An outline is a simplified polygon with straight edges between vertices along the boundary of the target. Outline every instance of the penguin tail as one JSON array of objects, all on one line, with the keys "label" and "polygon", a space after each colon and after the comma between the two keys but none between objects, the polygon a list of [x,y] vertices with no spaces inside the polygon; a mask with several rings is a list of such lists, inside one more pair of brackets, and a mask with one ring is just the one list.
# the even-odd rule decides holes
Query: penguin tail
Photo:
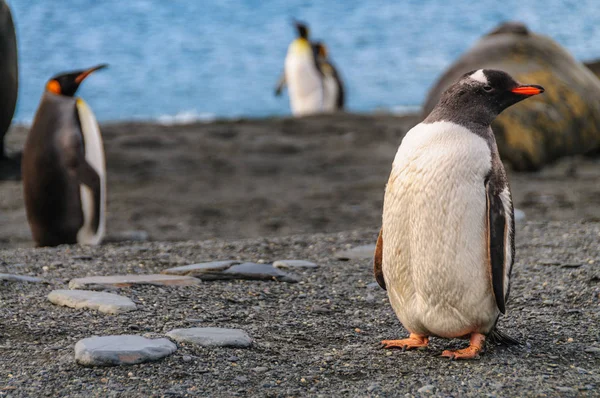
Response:
[{"label": "penguin tail", "polygon": [[496,327],[488,334],[488,340],[494,344],[497,345],[511,346],[522,345],[522,343],[510,336],[500,331]]}]

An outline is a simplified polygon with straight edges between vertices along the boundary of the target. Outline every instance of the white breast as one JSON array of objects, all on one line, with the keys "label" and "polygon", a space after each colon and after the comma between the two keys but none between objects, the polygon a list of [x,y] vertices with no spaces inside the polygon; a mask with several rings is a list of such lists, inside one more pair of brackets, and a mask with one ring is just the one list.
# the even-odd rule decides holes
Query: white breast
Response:
[{"label": "white breast", "polygon": [[81,244],[99,244],[103,237],[105,232],[106,190],[106,179],[105,158],[102,139],[99,127],[95,117],[92,111],[82,99],[77,98],[77,108],[79,116],[85,144],[85,156],[86,160],[94,169],[98,174],[100,178],[101,195],[100,196],[100,222],[97,230],[93,229],[92,222],[94,215],[95,209],[93,193],[87,186],[80,184],[80,195],[84,218],[84,223],[77,234],[77,241]]},{"label": "white breast", "polygon": [[383,270],[392,306],[404,326],[411,332],[449,337],[457,337],[473,331],[488,332],[495,320],[498,313],[492,292],[488,266],[485,233],[486,199],[484,181],[491,168],[491,152],[485,140],[459,125],[447,122],[438,122],[431,124],[419,124],[406,135],[397,153],[385,194],[383,218]]},{"label": "white breast", "polygon": [[296,116],[300,116],[322,112],[323,108],[323,85],[321,76],[316,66],[311,48],[307,41],[298,39],[291,43],[285,61],[285,74],[288,87],[292,112]]}]

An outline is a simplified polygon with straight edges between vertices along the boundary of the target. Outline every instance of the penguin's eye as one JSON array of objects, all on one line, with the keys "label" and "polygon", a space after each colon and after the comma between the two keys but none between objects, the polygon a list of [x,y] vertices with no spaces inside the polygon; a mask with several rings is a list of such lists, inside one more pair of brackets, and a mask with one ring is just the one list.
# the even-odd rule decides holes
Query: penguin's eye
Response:
[{"label": "penguin's eye", "polygon": [[491,86],[487,85],[483,87],[484,91],[489,92],[490,92],[494,89]]}]

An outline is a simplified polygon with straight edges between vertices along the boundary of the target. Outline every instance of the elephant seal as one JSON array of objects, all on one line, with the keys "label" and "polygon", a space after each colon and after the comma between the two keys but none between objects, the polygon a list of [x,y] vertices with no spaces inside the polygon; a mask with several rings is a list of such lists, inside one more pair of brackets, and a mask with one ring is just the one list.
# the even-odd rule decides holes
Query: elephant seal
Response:
[{"label": "elephant seal", "polygon": [[600,151],[600,80],[588,69],[552,39],[532,32],[524,24],[517,22],[505,22],[487,34],[453,64],[441,77],[430,91],[423,107],[425,117],[429,114],[445,90],[468,71],[482,69],[497,69],[505,71],[520,81],[534,81],[545,88],[545,95],[534,98],[518,107],[509,108],[495,120],[492,127],[495,134],[501,156],[517,171],[532,171],[537,170],[563,156],[594,153]]}]

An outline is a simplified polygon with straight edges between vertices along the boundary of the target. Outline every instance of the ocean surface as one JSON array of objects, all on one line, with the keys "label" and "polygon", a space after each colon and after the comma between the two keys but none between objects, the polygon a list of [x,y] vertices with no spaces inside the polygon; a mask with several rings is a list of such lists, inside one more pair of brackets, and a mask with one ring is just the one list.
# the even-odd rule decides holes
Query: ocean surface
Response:
[{"label": "ocean surface", "polygon": [[287,95],[277,98],[272,93],[282,69],[287,47],[295,33],[290,22],[293,17],[310,23],[312,38],[324,40],[346,83],[349,111],[363,112],[386,110],[397,112],[419,106],[439,74],[481,36],[504,20],[524,21],[532,30],[550,35],[580,60],[600,58],[600,10],[598,0],[559,1],[555,0],[454,1],[442,0],[388,1],[366,0],[311,1],[303,0],[201,0],[102,0],[8,0],[17,28],[20,68],[20,87],[16,122],[27,123],[32,120],[46,81],[57,72],[82,68],[105,62],[111,67],[88,78],[77,93],[92,106],[98,119],[104,121],[131,120],[155,120],[165,123],[182,123],[216,118],[251,117],[290,114]]}]

